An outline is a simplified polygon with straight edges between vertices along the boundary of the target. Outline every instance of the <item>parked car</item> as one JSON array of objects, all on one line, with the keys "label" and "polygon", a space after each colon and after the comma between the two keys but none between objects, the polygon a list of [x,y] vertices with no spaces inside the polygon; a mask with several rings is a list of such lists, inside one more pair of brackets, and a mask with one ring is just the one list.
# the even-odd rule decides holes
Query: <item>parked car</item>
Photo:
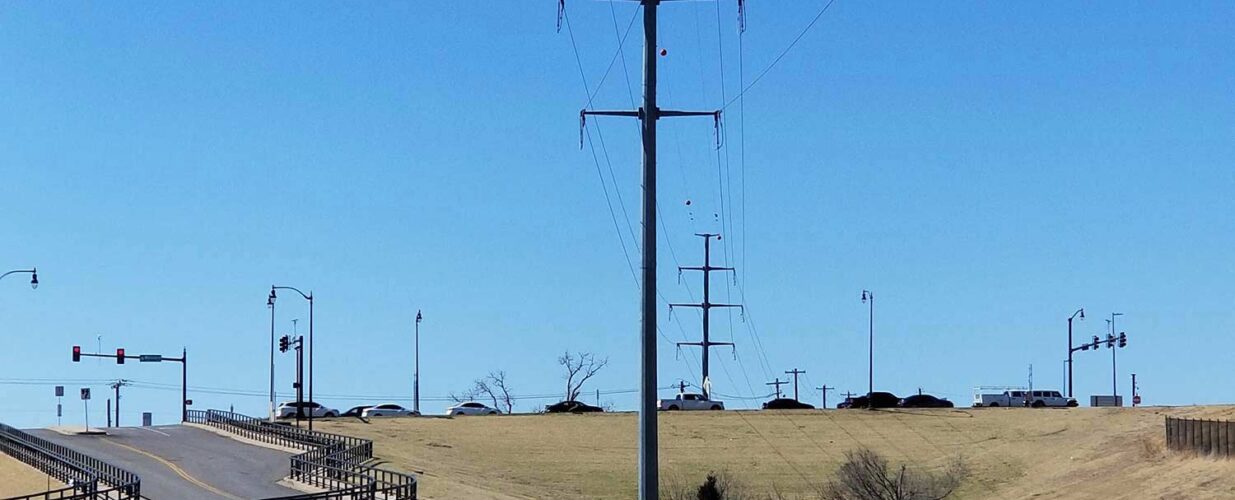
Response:
[{"label": "parked car", "polygon": [[909,396],[900,400],[899,406],[905,408],[953,408],[954,404],[946,399],[942,399],[928,394],[918,394]]},{"label": "parked car", "polygon": [[762,404],[762,409],[766,410],[789,409],[814,409],[815,407],[810,404],[801,402],[795,399],[789,398],[778,398],[769,401]]},{"label": "parked car", "polygon": [[1075,407],[1079,404],[1075,399],[1065,397],[1058,391],[1047,391],[1037,390],[1031,391],[1014,389],[1004,391],[1000,393],[975,393],[973,407],[1023,407],[1027,406],[1035,408],[1050,407]]},{"label": "parked car", "polygon": [[546,406],[545,413],[577,413],[604,412],[602,408],[588,405],[582,402],[570,400],[571,401],[564,401],[554,404]]},{"label": "parked car", "polygon": [[313,418],[330,417],[337,417],[340,415],[338,410],[327,407],[314,402],[303,402],[299,403],[292,401],[280,404],[277,409],[278,418],[296,418],[298,412],[297,407],[301,408],[302,415],[306,418],[311,415]]},{"label": "parked car", "polygon": [[723,401],[715,400],[710,400],[701,394],[691,393],[680,393],[673,399],[658,400],[658,405],[659,409],[668,411],[687,410],[724,410],[724,405]]},{"label": "parked car", "polygon": [[498,409],[489,407],[479,402],[465,402],[447,408],[446,413],[453,416],[476,415],[498,415],[501,413]]},{"label": "parked car", "polygon": [[901,400],[894,394],[887,392],[872,392],[869,398],[865,395],[852,397],[841,403],[836,407],[841,408],[896,408]]},{"label": "parked car", "polygon": [[361,406],[356,406],[349,409],[340,414],[341,417],[360,417],[364,410],[373,407],[370,405],[363,405]]},{"label": "parked car", "polygon": [[397,416],[411,416],[418,415],[418,413],[403,407],[397,404],[388,403],[367,408],[363,410],[361,416],[364,418],[380,417]]}]

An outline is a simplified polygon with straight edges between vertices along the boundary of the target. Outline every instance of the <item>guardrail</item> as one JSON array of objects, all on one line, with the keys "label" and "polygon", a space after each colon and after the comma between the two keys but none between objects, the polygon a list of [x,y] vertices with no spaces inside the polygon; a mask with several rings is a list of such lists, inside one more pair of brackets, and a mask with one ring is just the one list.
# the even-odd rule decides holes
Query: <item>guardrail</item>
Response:
[{"label": "guardrail", "polygon": [[39,438],[7,425],[0,423],[0,451],[38,469],[52,477],[72,486],[58,490],[15,498],[20,499],[43,498],[47,499],[116,500],[140,499],[140,478],[135,474],[61,445]]},{"label": "guardrail", "polygon": [[1192,451],[1196,453],[1228,458],[1235,454],[1235,422],[1215,420],[1177,418],[1168,416],[1165,419],[1165,435],[1168,449],[1179,451]]},{"label": "guardrail", "polygon": [[415,500],[417,490],[417,482],[414,476],[369,466],[364,464],[373,458],[373,444],[369,440],[342,435],[301,429],[230,412],[214,410],[188,410],[187,422],[212,426],[257,441],[307,450],[290,458],[290,479],[330,490],[326,492],[284,497],[280,500],[339,499],[364,499]]}]

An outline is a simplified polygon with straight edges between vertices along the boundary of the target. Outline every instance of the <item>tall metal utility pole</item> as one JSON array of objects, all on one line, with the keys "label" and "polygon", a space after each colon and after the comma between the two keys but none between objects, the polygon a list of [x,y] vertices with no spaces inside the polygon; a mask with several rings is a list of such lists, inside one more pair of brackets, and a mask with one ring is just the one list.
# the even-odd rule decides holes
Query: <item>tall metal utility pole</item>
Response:
[{"label": "tall metal utility pole", "polygon": [[795,368],[789,371],[785,371],[786,374],[792,374],[794,378],[793,382],[794,384],[794,399],[799,401],[798,382],[798,374],[806,374],[807,372],[803,370],[799,370]]},{"label": "tall metal utility pole", "polygon": [[825,384],[824,386],[816,388],[816,390],[822,390],[822,405],[820,409],[827,409],[827,391],[836,388],[834,387],[829,387]]},{"label": "tall metal utility pole", "polygon": [[710,273],[716,271],[734,271],[732,267],[716,267],[710,265],[710,243],[713,237],[719,241],[722,237],[718,234],[700,233],[696,235],[704,238],[705,256],[704,266],[698,267],[679,267],[679,272],[686,270],[699,271],[703,272],[703,298],[701,303],[695,304],[670,304],[670,307],[693,307],[702,309],[702,331],[703,337],[701,342],[678,342],[678,346],[687,345],[698,346],[702,347],[702,376],[703,394],[705,398],[710,399],[710,370],[710,348],[714,346],[734,346],[733,342],[711,342],[710,337],[710,308],[741,308],[741,305],[729,304],[716,304],[710,302]]},{"label": "tall metal utility pole", "polygon": [[781,381],[777,377],[774,382],[765,383],[765,385],[775,385],[775,398],[780,400],[781,394],[780,386],[789,383],[788,381]]},{"label": "tall metal utility pole", "polygon": [[[642,252],[640,352],[639,439],[639,464],[638,498],[642,500],[656,500],[659,494],[658,467],[657,404],[657,371],[656,258],[657,254],[656,189],[657,121],[662,117],[712,116],[718,125],[722,111],[701,112],[662,110],[657,106],[657,14],[660,0],[641,0],[643,11],[644,45],[643,50],[643,106],[637,110],[616,111],[582,110],[580,114],[581,123],[588,115],[637,117],[640,121],[642,134]],[[559,22],[563,16],[565,1],[559,0]]]},{"label": "tall metal utility pole", "polygon": [[419,325],[422,320],[422,315],[420,310],[418,310],[415,320],[415,352],[414,385],[413,389],[414,395],[413,400],[414,412],[418,415],[420,414],[419,399]]}]

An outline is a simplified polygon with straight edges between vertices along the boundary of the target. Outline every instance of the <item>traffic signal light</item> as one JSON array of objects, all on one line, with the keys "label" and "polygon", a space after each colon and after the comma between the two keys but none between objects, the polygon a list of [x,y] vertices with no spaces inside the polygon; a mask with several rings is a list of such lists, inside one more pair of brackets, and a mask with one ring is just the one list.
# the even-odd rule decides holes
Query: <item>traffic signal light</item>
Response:
[{"label": "traffic signal light", "polygon": [[1098,336],[1093,336],[1092,339],[1093,339],[1092,346],[1093,344],[1093,349],[1097,350],[1100,346],[1100,340]]},{"label": "traffic signal light", "polygon": [[1086,343],[1087,344],[1082,344],[1080,348],[1082,351],[1086,351],[1089,350],[1090,344]]},{"label": "traffic signal light", "polygon": [[125,364],[125,351],[123,348],[119,348],[116,350],[117,364]]},{"label": "traffic signal light", "polygon": [[279,348],[280,352],[287,352],[290,345],[290,341],[289,336],[285,335],[279,339]]},{"label": "traffic signal light", "polygon": [[1112,334],[1108,334],[1106,341],[1105,341],[1108,348],[1114,348],[1116,339],[1114,335]]},{"label": "traffic signal light", "polygon": [[72,362],[80,362],[81,356],[81,347],[76,345],[72,347]]},{"label": "traffic signal light", "polygon": [[1127,344],[1127,339],[1126,334],[1127,333],[1121,332],[1119,336],[1118,344],[1120,348],[1124,348]]}]

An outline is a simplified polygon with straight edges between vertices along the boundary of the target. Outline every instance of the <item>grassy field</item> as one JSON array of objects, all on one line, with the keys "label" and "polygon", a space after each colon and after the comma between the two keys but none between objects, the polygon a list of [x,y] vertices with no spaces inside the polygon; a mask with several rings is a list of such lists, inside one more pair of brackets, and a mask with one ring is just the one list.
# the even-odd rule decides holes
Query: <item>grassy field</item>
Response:
[{"label": "grassy field", "polygon": [[[1235,498],[1235,462],[1171,455],[1164,450],[1163,415],[1212,418],[1235,418],[1235,407],[1136,408],[1132,409],[979,409],[880,411],[846,410],[773,412],[677,412],[660,414],[661,485],[698,484],[709,471],[725,471],[761,498],[777,490],[787,498],[810,498],[831,476],[847,451],[867,446],[895,462],[937,471],[960,455],[972,472],[955,497],[960,498]],[[627,499],[633,497],[636,480],[636,415],[629,413],[616,414],[387,419],[367,424],[353,420],[322,422],[320,429],[373,439],[377,454],[392,468],[421,474],[423,498]]]},{"label": "grassy field", "polygon": [[[43,492],[48,490],[48,476],[40,471],[21,462],[4,453],[0,453],[0,498],[4,498]],[[53,478],[50,483],[52,489],[60,488],[64,486]]]}]

